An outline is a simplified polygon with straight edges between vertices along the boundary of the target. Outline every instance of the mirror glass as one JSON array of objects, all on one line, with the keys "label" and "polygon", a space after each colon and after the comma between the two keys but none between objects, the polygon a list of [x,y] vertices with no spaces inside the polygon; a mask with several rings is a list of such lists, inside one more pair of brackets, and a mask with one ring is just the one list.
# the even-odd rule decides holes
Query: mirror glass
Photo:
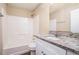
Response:
[{"label": "mirror glass", "polygon": [[76,10],[72,10],[71,13],[71,32],[75,33],[79,33],[79,9],[74,9]]}]

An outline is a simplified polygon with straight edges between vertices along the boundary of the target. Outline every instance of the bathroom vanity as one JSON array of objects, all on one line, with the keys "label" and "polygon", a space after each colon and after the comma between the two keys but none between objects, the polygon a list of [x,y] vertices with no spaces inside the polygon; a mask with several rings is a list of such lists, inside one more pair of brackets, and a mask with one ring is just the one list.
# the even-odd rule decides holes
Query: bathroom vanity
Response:
[{"label": "bathroom vanity", "polygon": [[[76,46],[77,43],[73,39],[72,42],[74,42],[74,44],[71,43],[71,39],[70,38],[67,38],[67,40],[65,40],[66,38],[64,39],[64,38],[62,39],[62,38],[57,38],[57,37],[53,36],[52,37],[51,36],[44,36],[44,35],[34,35],[34,38],[36,43],[36,55],[78,55],[79,54],[79,46]],[[69,40],[69,42],[67,40]],[[70,42],[70,43],[69,43]]]}]

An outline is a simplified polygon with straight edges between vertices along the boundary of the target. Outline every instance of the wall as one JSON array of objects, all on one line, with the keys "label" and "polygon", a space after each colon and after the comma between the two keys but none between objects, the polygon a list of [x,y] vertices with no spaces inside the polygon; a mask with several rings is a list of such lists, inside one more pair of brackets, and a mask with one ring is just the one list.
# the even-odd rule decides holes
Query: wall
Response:
[{"label": "wall", "polygon": [[2,54],[2,46],[3,48],[2,43],[2,22],[0,17],[0,54]]},{"label": "wall", "polygon": [[50,31],[56,31],[56,19],[51,19],[50,22],[50,26],[49,24],[50,28]]},{"label": "wall", "polygon": [[[3,21],[5,18],[5,17],[0,17],[0,54],[2,54],[3,50]],[[1,11],[4,15],[5,16],[6,12],[5,9],[6,11],[6,5],[5,4],[1,4],[0,2],[0,13]]]},{"label": "wall", "polygon": [[57,31],[71,31],[71,27],[70,22],[71,24],[70,18],[71,20],[70,16],[70,12],[75,9],[79,8],[79,4],[76,4],[74,3],[72,4],[73,3],[64,5],[64,7],[63,7],[60,9],[59,9],[51,14],[51,18],[54,19],[52,18],[57,19],[57,26],[56,24]]},{"label": "wall", "polygon": [[57,31],[70,31],[69,18],[69,12],[65,9],[63,10],[57,11],[56,13],[51,16],[55,17],[53,18],[57,20],[56,23],[56,27]]},{"label": "wall", "polygon": [[49,31],[49,4],[43,4],[39,6],[34,12],[34,14],[38,15],[39,17],[39,33],[42,33],[47,34]]},{"label": "wall", "polygon": [[39,15],[34,15],[33,18],[33,34],[38,34],[39,32]]},{"label": "wall", "polygon": [[7,9],[6,10],[8,15],[11,15],[24,17],[30,17],[31,16],[31,12],[24,8],[15,7],[13,6],[7,5]]}]

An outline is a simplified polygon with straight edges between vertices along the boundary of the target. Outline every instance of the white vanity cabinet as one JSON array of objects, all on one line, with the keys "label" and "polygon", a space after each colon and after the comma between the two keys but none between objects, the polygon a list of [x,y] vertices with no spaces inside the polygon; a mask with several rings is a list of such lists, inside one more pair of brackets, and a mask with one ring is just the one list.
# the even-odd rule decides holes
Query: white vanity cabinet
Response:
[{"label": "white vanity cabinet", "polygon": [[47,47],[42,44],[44,43],[38,42],[36,44],[36,55],[52,55],[53,54],[50,50],[49,51]]},{"label": "white vanity cabinet", "polygon": [[36,55],[65,55],[66,54],[66,50],[62,49],[63,48],[57,47],[57,46],[47,42],[40,39],[36,38]]}]

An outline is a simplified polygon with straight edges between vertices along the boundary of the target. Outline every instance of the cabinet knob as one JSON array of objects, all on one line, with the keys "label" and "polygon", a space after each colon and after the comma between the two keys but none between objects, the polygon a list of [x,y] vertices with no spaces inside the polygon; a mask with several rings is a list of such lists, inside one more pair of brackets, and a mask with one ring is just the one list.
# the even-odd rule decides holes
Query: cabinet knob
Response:
[{"label": "cabinet knob", "polygon": [[43,51],[40,53],[45,53]]},{"label": "cabinet knob", "polygon": [[47,55],[42,51],[41,53],[44,55]]}]

